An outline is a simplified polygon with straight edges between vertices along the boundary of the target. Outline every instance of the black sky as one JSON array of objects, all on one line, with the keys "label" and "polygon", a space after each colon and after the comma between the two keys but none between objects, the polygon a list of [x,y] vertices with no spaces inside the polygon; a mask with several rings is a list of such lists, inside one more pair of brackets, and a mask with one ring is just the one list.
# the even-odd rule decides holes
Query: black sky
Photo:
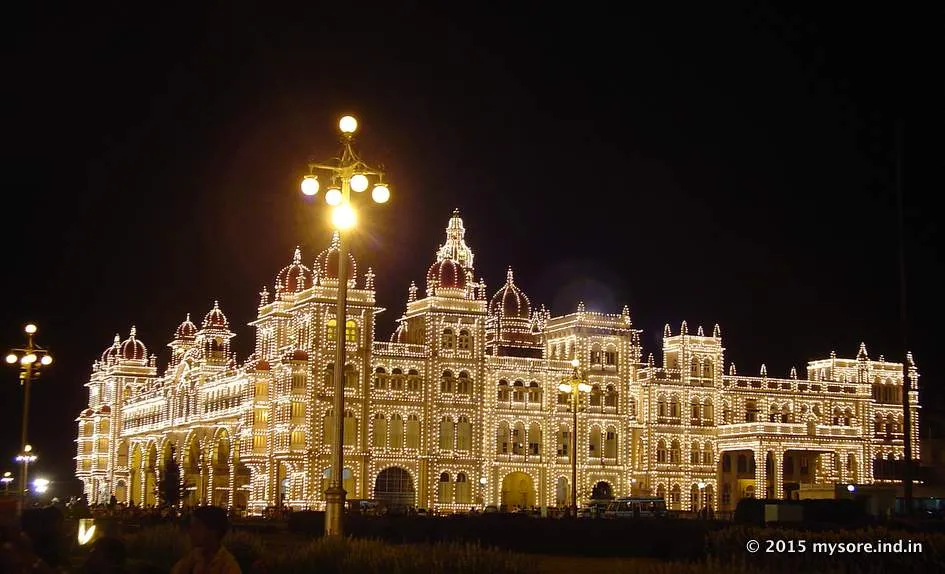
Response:
[{"label": "black sky", "polygon": [[[141,339],[166,363],[164,346],[187,311],[199,320],[217,298],[235,327],[240,359],[249,352],[258,293],[301,246],[308,265],[328,242],[325,209],[304,203],[297,186],[308,159],[335,156],[337,117],[350,111],[361,119],[359,146],[366,160],[386,165],[394,196],[386,207],[369,209],[355,250],[360,264],[376,270],[384,340],[404,307],[409,281],[421,283],[452,209],[461,208],[478,271],[494,291],[510,264],[533,302],[566,314],[583,299],[590,309],[615,312],[628,303],[647,350],[658,355],[663,323],[722,327],[727,357],[741,373],[756,374],[764,361],[773,376],[834,351],[852,357],[863,340],[873,357],[901,360],[894,126],[902,121],[910,344],[923,374],[923,402],[939,402],[942,362],[935,329],[941,325],[940,219],[935,207],[943,189],[943,80],[940,11],[924,13],[899,4],[800,9],[739,2],[604,10],[581,4],[443,11],[405,7],[326,13],[312,4],[275,11],[241,5],[146,12],[123,6],[11,14],[6,27],[3,226],[6,303],[0,311],[0,345],[18,346],[26,321],[40,325],[39,339],[56,354],[56,367],[35,386],[31,431],[41,473],[66,481],[72,473],[76,414],[84,407],[91,363],[114,338],[136,325]],[[0,470],[11,469],[18,444],[21,393],[10,369],[0,378]]]}]

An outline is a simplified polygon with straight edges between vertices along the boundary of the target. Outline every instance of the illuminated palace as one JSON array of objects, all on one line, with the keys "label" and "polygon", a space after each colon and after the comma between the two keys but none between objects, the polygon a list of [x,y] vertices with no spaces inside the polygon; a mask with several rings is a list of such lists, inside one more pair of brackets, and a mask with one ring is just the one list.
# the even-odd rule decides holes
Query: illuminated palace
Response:
[{"label": "illuminated palace", "polygon": [[[161,476],[171,456],[178,462],[186,503],[234,506],[254,513],[281,503],[297,509],[323,507],[330,466],[329,440],[333,417],[344,416],[345,466],[342,479],[349,498],[396,501],[448,512],[483,505],[564,507],[570,503],[572,457],[577,457],[578,498],[647,494],[664,496],[671,508],[728,510],[744,497],[784,497],[806,484],[891,482],[903,456],[902,412],[903,364],[871,359],[864,344],[853,358],[830,357],[808,363],[805,377],[772,378],[763,365],[754,377],[740,374],[726,361],[720,328],[665,327],[660,360],[645,354],[628,308],[616,314],[589,312],[582,303],[570,314],[554,317],[547,310],[534,308],[509,269],[505,282],[490,298],[474,271],[474,254],[465,242],[463,222],[456,211],[448,222],[446,237],[426,275],[423,293],[411,283],[405,311],[389,341],[375,341],[375,277],[370,268],[360,275],[353,255],[349,260],[347,336],[346,412],[332,413],[338,253],[335,241],[307,267],[298,249],[276,278],[273,292],[262,290],[255,328],[255,351],[246,361],[237,361],[230,348],[233,331],[216,302],[198,326],[187,317],[172,336],[168,368],[160,369],[133,327],[125,340],[117,337],[94,364],[89,382],[89,406],[78,416],[77,474],[91,503],[106,501],[113,493],[121,502],[156,504]],[[559,391],[559,384],[574,377],[573,358],[591,391],[581,395],[577,428],[572,428],[571,394]],[[918,373],[909,355],[913,433],[918,431]],[[571,432],[577,432],[578,452],[572,452]]]}]

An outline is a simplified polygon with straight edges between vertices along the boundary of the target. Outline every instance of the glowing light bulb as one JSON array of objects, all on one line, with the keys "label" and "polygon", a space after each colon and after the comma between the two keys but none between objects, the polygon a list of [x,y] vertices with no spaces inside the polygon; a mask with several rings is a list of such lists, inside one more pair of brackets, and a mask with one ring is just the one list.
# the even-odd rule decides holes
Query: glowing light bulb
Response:
[{"label": "glowing light bulb", "polygon": [[25,332],[28,334],[35,334],[37,330],[37,329],[36,325],[32,324],[27,324],[25,327]]},{"label": "glowing light bulb", "polygon": [[336,206],[340,204],[343,198],[341,191],[337,188],[330,188],[326,191],[325,198],[327,203],[332,206]]},{"label": "glowing light bulb", "polygon": [[303,194],[309,196],[313,196],[317,194],[319,190],[319,183],[317,176],[309,175],[304,177],[301,183],[301,190]]},{"label": "glowing light bulb", "polygon": [[53,361],[53,357],[49,355],[45,355],[40,359],[40,363],[45,366],[46,366],[50,365]]},{"label": "glowing light bulb", "polygon": [[340,131],[344,134],[353,134],[356,130],[358,126],[357,120],[353,116],[347,115],[340,119],[339,123],[339,127]]},{"label": "glowing light bulb", "polygon": [[18,359],[16,355],[11,353],[7,355],[5,359],[8,364],[12,364],[17,363]]},{"label": "glowing light bulb", "polygon": [[353,191],[358,192],[362,192],[366,190],[369,184],[368,178],[362,174],[356,174],[350,178],[350,186]]},{"label": "glowing light bulb", "polygon": [[390,192],[388,187],[384,184],[378,184],[373,187],[372,193],[372,199],[377,203],[381,204],[385,203],[389,200],[390,196]]}]

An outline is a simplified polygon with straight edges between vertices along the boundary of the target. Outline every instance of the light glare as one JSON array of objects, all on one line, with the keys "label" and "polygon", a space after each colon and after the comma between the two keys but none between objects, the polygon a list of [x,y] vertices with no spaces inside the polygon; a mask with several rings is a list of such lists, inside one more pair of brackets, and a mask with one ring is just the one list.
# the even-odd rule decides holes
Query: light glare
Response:
[{"label": "light glare", "polygon": [[336,207],[333,211],[332,216],[332,222],[335,227],[340,230],[346,230],[352,228],[356,223],[356,214],[350,204],[345,203]]},{"label": "light glare", "polygon": [[12,364],[17,363],[18,359],[16,355],[11,353],[7,355],[5,359],[8,364]]},{"label": "light glare", "polygon": [[25,332],[28,334],[35,334],[37,330],[37,329],[36,325],[32,324],[27,324],[25,327]]},{"label": "light glare", "polygon": [[46,366],[50,365],[53,361],[53,360],[52,356],[48,355],[44,355],[41,359],[40,361],[42,365]]}]

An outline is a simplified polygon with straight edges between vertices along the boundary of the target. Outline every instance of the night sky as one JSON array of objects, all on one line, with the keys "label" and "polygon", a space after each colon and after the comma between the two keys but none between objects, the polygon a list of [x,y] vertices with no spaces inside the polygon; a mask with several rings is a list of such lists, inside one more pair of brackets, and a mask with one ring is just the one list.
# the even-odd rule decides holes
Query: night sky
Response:
[{"label": "night sky", "polygon": [[[39,456],[37,472],[57,481],[71,481],[77,416],[86,405],[90,366],[119,332],[124,340],[132,326],[165,366],[170,337],[188,311],[198,323],[217,298],[238,335],[234,342],[241,362],[251,350],[258,293],[290,259],[297,244],[308,266],[330,240],[324,199],[306,203],[297,187],[309,159],[328,159],[338,154],[337,118],[350,112],[360,119],[358,147],[366,161],[386,166],[393,197],[385,207],[360,203],[362,224],[354,245],[360,273],[372,265],[382,307],[378,337],[386,341],[404,308],[410,280],[421,286],[453,208],[461,209],[477,268],[492,292],[502,284],[509,264],[532,302],[564,315],[584,300],[589,310],[617,312],[627,303],[647,351],[659,356],[663,324],[721,325],[727,359],[743,374],[787,375],[791,366],[830,355],[853,357],[863,340],[872,356],[902,361],[895,127],[901,121],[909,341],[920,369],[924,405],[940,401],[942,280],[940,216],[934,208],[944,188],[942,131],[945,123],[941,34],[942,12],[920,13],[897,3],[801,12],[736,2],[606,11],[582,4],[538,4],[512,12],[467,7],[451,14],[405,7],[326,14],[314,2],[279,13],[228,5],[135,13],[133,8],[51,10],[7,14],[3,97],[4,191],[0,237],[6,258],[0,341],[1,350],[23,343],[22,325],[34,321],[57,362],[34,386],[30,439]],[[23,399],[14,368],[0,372],[0,470],[14,470]]]}]

